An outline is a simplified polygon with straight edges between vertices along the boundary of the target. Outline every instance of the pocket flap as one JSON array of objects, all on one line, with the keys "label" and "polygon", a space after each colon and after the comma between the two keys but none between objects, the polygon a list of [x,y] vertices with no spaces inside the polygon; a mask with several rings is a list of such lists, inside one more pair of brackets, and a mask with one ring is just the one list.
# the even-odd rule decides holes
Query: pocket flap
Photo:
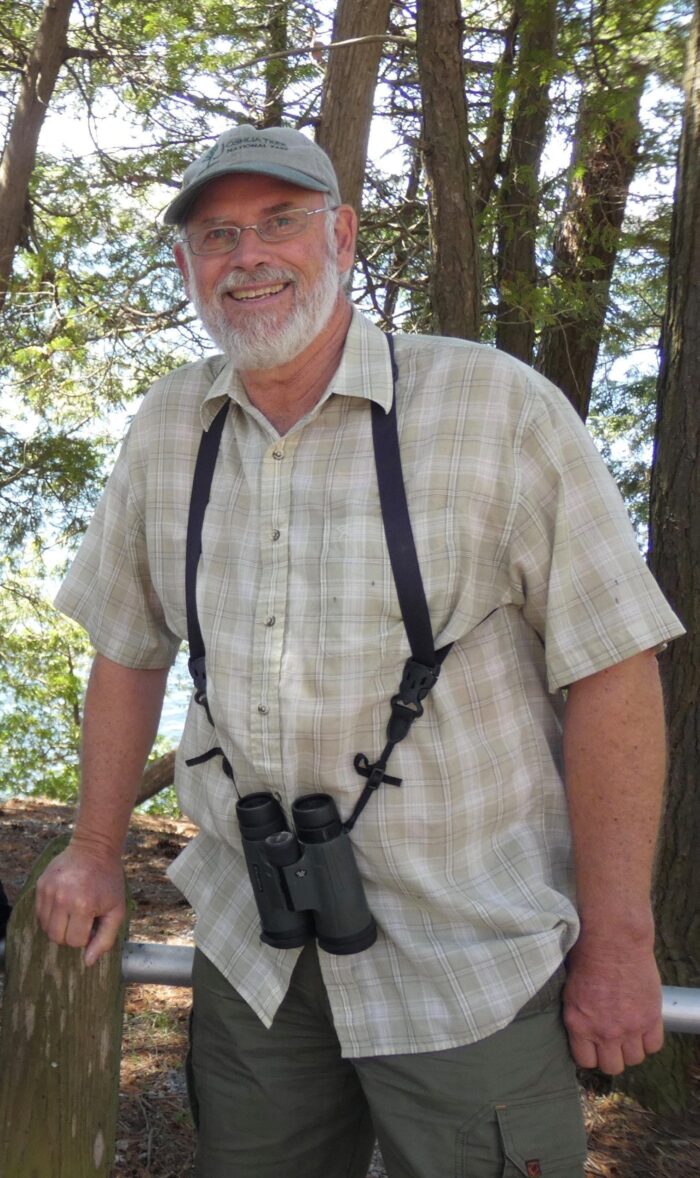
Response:
[{"label": "pocket flap", "polygon": [[505,1157],[523,1178],[575,1178],[582,1175],[587,1146],[578,1095],[570,1092],[555,1092],[495,1107]]}]

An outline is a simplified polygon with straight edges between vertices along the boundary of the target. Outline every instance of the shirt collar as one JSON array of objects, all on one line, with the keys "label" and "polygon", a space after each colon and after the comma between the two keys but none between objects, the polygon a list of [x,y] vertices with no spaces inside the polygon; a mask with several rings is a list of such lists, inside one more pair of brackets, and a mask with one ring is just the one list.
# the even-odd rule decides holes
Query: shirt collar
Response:
[{"label": "shirt collar", "polygon": [[[357,397],[377,402],[387,413],[391,406],[393,393],[391,364],[386,335],[366,318],[357,308],[353,307],[353,312],[340,363],[322,399],[323,402],[331,395]],[[222,366],[210,387],[202,404],[201,419],[203,428],[207,429],[227,396],[246,411],[250,412],[250,403],[237,371],[222,358]]]}]

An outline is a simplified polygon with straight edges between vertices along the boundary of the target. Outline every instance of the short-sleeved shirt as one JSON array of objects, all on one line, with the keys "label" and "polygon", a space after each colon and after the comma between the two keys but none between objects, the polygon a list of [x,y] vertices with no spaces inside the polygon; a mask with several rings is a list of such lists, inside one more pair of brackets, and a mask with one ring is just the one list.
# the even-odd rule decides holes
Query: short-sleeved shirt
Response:
[{"label": "short-sleeved shirt", "polygon": [[[683,631],[645,566],[617,490],[582,423],[561,393],[529,368],[490,347],[453,339],[400,335],[395,338],[398,375],[396,394],[404,482],[437,649],[454,642],[422,716],[393,754],[389,769],[403,784],[379,788],[351,833],[355,857],[379,932],[375,945],[352,956],[319,955],[343,1054],[355,1056],[439,1050],[475,1041],[503,1027],[559,966],[578,931],[561,744],[564,687],[679,634]],[[196,941],[268,1026],[283,998],[299,951],[264,946],[234,810],[238,794],[271,790],[286,809],[304,792],[329,792],[347,819],[365,782],[352,767],[357,752],[375,761],[383,747],[389,711],[409,649],[388,557],[376,485],[369,400],[391,405],[392,374],[385,336],[355,311],[339,368],[319,404],[283,437],[249,402],[235,371],[220,355],[179,369],[153,386],[142,403],[57,604],[86,627],[98,652],[134,669],[168,666],[186,635],[184,576],[186,527],[194,464],[202,429],[230,399],[204,525],[197,591],[215,733],[202,707],[191,702],[177,761],[176,782],[183,808],[200,830],[169,871],[197,912]],[[220,757],[189,768],[184,762],[220,745],[234,769],[235,786],[223,772]]]}]

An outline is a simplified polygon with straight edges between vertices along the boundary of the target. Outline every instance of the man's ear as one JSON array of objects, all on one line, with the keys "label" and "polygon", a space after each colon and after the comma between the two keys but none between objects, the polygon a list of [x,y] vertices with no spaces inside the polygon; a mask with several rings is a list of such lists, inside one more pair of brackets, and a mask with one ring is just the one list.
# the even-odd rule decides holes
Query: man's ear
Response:
[{"label": "man's ear", "polygon": [[357,237],[358,219],[355,210],[349,205],[340,205],[336,212],[335,229],[336,242],[338,251],[338,264],[339,272],[343,273],[351,269],[354,262],[356,237]]},{"label": "man's ear", "polygon": [[186,295],[190,299],[190,293],[189,270],[184,245],[180,242],[176,242],[174,246],[174,254],[175,260],[183,280]]}]

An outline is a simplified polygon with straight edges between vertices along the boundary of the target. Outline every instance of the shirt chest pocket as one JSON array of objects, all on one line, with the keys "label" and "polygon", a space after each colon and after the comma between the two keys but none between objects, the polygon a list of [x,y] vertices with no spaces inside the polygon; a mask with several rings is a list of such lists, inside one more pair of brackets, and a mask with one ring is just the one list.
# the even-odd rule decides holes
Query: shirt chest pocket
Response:
[{"label": "shirt chest pocket", "polygon": [[[307,518],[298,538],[300,547],[307,547],[308,561],[291,561],[291,579],[297,593],[305,592],[308,607],[325,613],[338,636],[356,626],[372,626],[374,639],[403,627],[385,532],[378,502],[370,504],[365,500],[349,498],[341,504],[333,503]],[[442,630],[453,607],[452,592],[459,582],[456,545],[450,544],[446,511],[439,506],[428,509],[411,508],[411,521],[434,633]],[[299,584],[298,579],[305,566],[306,586]]]}]

